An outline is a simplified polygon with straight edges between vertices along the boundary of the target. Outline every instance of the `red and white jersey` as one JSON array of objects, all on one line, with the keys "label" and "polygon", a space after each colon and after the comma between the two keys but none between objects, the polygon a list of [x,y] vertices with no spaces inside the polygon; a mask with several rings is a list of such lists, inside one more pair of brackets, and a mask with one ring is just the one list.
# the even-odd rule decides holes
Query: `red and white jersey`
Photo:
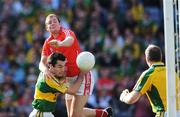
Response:
[{"label": "red and white jersey", "polygon": [[51,36],[45,40],[42,50],[42,56],[48,56],[54,52],[60,52],[64,54],[67,59],[66,68],[67,66],[67,77],[72,77],[78,75],[80,71],[78,67],[77,68],[76,60],[77,56],[80,52],[81,51],[80,48],[78,41],[74,33],[74,32],[69,29],[62,28],[60,32],[59,31],[59,35],[57,39],[56,37],[57,40],[63,41],[67,36],[71,36],[75,39],[74,40],[73,44],[69,47],[60,47],[56,48],[52,46],[50,46],[49,41],[53,40],[54,39],[55,39],[51,34]]}]

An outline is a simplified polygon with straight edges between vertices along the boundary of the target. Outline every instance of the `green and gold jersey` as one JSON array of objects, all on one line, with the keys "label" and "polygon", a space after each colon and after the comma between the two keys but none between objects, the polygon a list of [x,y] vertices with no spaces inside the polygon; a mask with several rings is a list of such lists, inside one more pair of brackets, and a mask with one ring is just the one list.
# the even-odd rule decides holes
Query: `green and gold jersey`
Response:
[{"label": "green and gold jersey", "polygon": [[48,79],[47,77],[45,81],[45,77],[43,73],[41,72],[39,75],[36,85],[35,90],[34,99],[32,103],[32,106],[36,109],[42,112],[53,112],[55,109],[57,97],[57,93],[65,93],[65,92],[67,89],[68,88],[66,84],[62,82],[63,83],[59,83],[56,79]]},{"label": "green and gold jersey", "polygon": [[142,94],[146,94],[149,100],[152,107],[153,112],[157,112],[166,111],[167,107],[166,100],[166,69],[163,63],[159,62],[154,64],[149,68],[149,69],[143,72],[138,80],[138,81],[135,86],[133,90],[140,92]]}]

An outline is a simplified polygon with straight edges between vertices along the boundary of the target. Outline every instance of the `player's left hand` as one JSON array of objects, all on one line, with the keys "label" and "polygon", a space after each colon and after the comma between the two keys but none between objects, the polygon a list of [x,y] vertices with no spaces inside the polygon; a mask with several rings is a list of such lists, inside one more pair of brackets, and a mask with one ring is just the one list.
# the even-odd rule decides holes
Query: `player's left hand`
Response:
[{"label": "player's left hand", "polygon": [[126,89],[121,93],[120,97],[120,101],[124,102],[124,99],[129,92],[129,91],[130,90]]},{"label": "player's left hand", "polygon": [[59,46],[60,41],[53,39],[55,40],[51,40],[49,43],[50,45],[56,48],[60,47]]}]

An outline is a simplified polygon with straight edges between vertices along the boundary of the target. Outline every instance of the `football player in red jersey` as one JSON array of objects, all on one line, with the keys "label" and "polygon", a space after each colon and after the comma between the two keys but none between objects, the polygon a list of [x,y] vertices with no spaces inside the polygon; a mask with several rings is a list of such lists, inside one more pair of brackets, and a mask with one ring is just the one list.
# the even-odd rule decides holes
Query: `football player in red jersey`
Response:
[{"label": "football player in red jersey", "polygon": [[66,29],[61,26],[60,21],[56,15],[54,14],[49,14],[46,18],[45,23],[46,29],[49,33],[50,31],[50,35],[45,41],[42,49],[41,60],[39,66],[39,68],[47,77],[52,78],[54,77],[52,73],[48,70],[47,65],[47,59],[50,54],[54,52],[59,52],[64,54],[67,59],[66,68],[67,68],[66,77],[67,83],[68,83],[70,87],[77,79],[77,77],[84,77],[84,79],[79,89],[76,94],[77,95],[71,95],[67,94],[65,95],[67,112],[68,113],[68,117],[84,117],[88,116],[103,117],[111,117],[112,115],[112,109],[113,108],[109,107],[105,109],[94,109],[84,108],[88,98],[92,93],[94,85],[94,80],[92,75],[90,71],[89,71],[85,73],[81,72],[77,66],[76,61],[77,56],[80,52],[80,47],[78,43],[78,41],[73,31],[69,29]]}]

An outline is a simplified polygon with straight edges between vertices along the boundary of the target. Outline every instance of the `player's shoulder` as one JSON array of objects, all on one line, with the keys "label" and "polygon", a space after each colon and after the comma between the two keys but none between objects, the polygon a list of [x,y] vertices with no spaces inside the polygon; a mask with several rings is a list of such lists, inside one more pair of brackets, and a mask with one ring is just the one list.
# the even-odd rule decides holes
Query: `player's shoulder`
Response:
[{"label": "player's shoulder", "polygon": [[144,77],[152,75],[153,71],[154,73],[154,69],[155,68],[151,67],[150,68],[146,70],[143,72],[142,71],[141,77]]},{"label": "player's shoulder", "polygon": [[67,33],[71,33],[71,34],[75,32],[69,28],[64,28],[63,26],[62,31],[62,32]]},{"label": "player's shoulder", "polygon": [[52,36],[51,35],[45,39],[45,42],[50,42],[48,41],[52,40]]}]

